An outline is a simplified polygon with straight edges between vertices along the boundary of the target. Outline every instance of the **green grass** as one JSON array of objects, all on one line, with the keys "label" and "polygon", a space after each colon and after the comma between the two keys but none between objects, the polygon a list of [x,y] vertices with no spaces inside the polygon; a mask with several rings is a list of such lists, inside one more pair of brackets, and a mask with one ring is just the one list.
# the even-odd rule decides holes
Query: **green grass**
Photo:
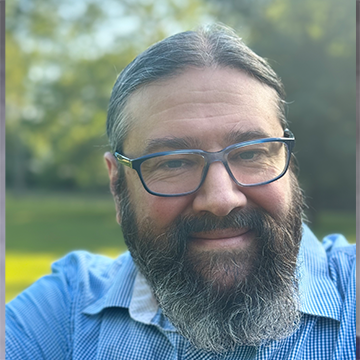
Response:
[{"label": "green grass", "polygon": [[50,272],[50,266],[52,262],[73,250],[86,250],[115,257],[126,250],[121,230],[115,219],[115,209],[111,195],[100,197],[95,197],[70,194],[62,194],[15,196],[7,193],[6,200],[6,301],[10,300],[25,288],[41,276]]},{"label": "green grass", "polygon": [[[58,194],[15,196],[7,193],[6,202],[6,301],[10,300],[42,275],[50,272],[50,264],[70,251],[80,249],[115,257],[126,250],[121,231],[115,220],[115,212],[113,200],[110,194],[101,197],[72,194]],[[351,242],[355,242],[356,226],[355,214],[337,213],[326,212],[319,215],[319,220],[315,228],[309,225],[320,239],[327,234],[337,232],[343,233]]]},{"label": "green grass", "polygon": [[53,253],[57,255],[62,255],[73,249],[85,249],[91,251],[98,251],[103,248],[116,248],[124,252],[125,246],[120,228],[115,219],[115,210],[113,201],[110,195],[104,198],[66,194],[45,195],[18,197],[7,195],[6,200],[6,247],[7,251],[20,251],[30,253]]}]

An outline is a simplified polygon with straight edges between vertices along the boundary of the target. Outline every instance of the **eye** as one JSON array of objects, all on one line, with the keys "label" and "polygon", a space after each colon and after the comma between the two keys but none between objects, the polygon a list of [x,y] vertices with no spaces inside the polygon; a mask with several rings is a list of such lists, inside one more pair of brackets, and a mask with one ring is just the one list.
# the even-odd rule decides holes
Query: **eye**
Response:
[{"label": "eye", "polygon": [[194,168],[199,166],[199,163],[190,158],[171,158],[169,159],[162,159],[157,163],[153,164],[152,170],[155,171],[188,171]]},{"label": "eye", "polygon": [[244,160],[249,160],[253,159],[256,155],[256,152],[254,151],[245,151],[247,152],[243,152],[239,154],[239,157]]},{"label": "eye", "polygon": [[185,161],[181,160],[170,160],[165,162],[160,166],[165,167],[172,169],[180,168],[186,166]]},{"label": "eye", "polygon": [[264,151],[260,149],[251,149],[243,151],[237,151],[232,154],[231,153],[230,161],[235,162],[239,162],[258,161],[264,157]]}]

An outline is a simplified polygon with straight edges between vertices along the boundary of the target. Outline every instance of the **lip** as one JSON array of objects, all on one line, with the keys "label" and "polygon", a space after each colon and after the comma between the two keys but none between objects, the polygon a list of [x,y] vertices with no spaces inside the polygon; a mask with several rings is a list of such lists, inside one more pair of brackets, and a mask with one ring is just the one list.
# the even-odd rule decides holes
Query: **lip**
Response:
[{"label": "lip", "polygon": [[218,230],[207,232],[202,232],[191,234],[190,239],[190,244],[197,248],[212,250],[221,249],[232,249],[236,248],[241,249],[247,247],[254,238],[254,234],[252,230],[247,228],[243,229],[230,229]]}]

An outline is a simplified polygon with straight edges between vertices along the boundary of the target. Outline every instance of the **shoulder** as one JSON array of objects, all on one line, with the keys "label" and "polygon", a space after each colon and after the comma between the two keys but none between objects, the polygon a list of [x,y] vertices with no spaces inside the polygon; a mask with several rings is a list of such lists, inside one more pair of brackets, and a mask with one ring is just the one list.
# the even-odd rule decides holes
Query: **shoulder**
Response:
[{"label": "shoulder", "polygon": [[327,236],[323,239],[322,244],[326,252],[328,260],[328,264],[330,275],[333,280],[337,285],[337,287],[343,297],[350,291],[353,297],[355,297],[356,277],[356,244],[349,244],[343,235],[337,234],[332,234]]},{"label": "shoulder", "polygon": [[326,236],[321,243],[306,225],[304,228],[303,237],[299,256],[300,270],[300,289],[310,305],[307,307],[309,311],[316,305],[317,309],[316,313],[326,316],[331,316],[335,319],[340,319],[340,314],[345,313],[354,315],[356,295],[356,249],[355,245],[350,245],[342,235],[334,234]]},{"label": "shoulder", "polygon": [[356,244],[350,245],[343,236],[338,234],[333,234],[324,238],[322,243],[327,253],[329,274],[333,282],[337,289],[342,301],[340,323],[338,333],[338,342],[334,358],[343,359],[352,357],[355,352],[356,320]]},{"label": "shoulder", "polygon": [[337,234],[332,234],[327,236],[323,239],[322,244],[326,252],[330,268],[333,268],[338,270],[345,274],[348,274],[355,270],[356,262],[356,244],[349,244],[343,235]]},{"label": "shoulder", "polygon": [[323,238],[322,243],[323,246],[329,257],[335,256],[341,253],[347,253],[350,257],[356,256],[356,244],[350,244],[344,236],[340,234],[331,234]]},{"label": "shoulder", "polygon": [[71,351],[71,341],[74,324],[74,315],[90,303],[102,296],[110,287],[119,270],[125,262],[126,254],[121,256],[115,260],[104,256],[91,254],[84,251],[76,251],[69,254],[52,264],[52,273],[41,278],[20,294],[6,306],[6,350],[10,359],[42,358],[39,354],[46,354],[47,358],[65,358]]},{"label": "shoulder", "polygon": [[53,263],[51,267],[53,275],[58,275],[64,277],[69,286],[76,286],[80,283],[84,283],[86,282],[91,283],[91,281],[96,279],[98,283],[103,281],[106,282],[113,275],[115,275],[116,271],[121,267],[122,261],[122,256],[115,260],[105,256],[91,253],[84,251],[76,251],[68,254],[59,260]]},{"label": "shoulder", "polygon": [[75,251],[69,253],[62,258],[56,261],[52,265],[52,269],[54,273],[71,271],[80,272],[96,271],[100,273],[105,271],[113,264],[115,260],[106,256],[97,254],[90,253],[86,251]]},{"label": "shoulder", "polygon": [[119,273],[125,270],[130,264],[132,260],[128,252],[114,259],[105,256],[82,251],[76,251],[69,254],[52,265],[52,271],[53,275],[59,275],[69,290],[74,296],[81,297],[81,301],[79,298],[78,306],[84,308],[94,301],[102,297],[109,289],[113,284]]}]

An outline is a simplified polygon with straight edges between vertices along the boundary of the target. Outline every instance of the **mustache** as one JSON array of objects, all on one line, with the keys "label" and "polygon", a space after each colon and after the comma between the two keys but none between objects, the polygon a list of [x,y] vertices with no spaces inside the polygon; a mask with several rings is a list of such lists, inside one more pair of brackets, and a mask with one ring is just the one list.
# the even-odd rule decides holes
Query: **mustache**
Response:
[{"label": "mustache", "polygon": [[271,215],[260,209],[235,209],[227,215],[223,217],[218,217],[210,213],[203,214],[199,216],[188,215],[186,216],[180,216],[171,227],[166,231],[176,231],[182,238],[186,238],[193,234],[199,232],[209,232],[217,230],[248,228],[248,230],[252,230],[258,235],[271,226],[271,224],[274,220]]}]

